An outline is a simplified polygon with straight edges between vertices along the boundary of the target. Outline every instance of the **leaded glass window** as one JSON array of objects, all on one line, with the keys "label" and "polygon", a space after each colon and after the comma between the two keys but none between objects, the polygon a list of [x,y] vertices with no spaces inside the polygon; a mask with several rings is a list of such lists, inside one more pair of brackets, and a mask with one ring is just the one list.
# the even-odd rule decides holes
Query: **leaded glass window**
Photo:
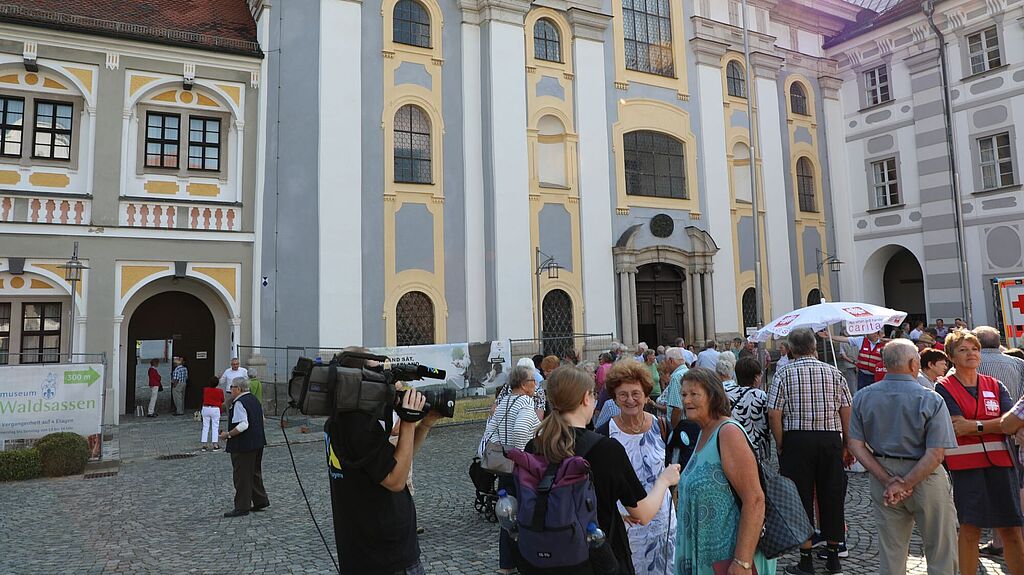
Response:
[{"label": "leaded glass window", "polygon": [[632,70],[670,77],[674,77],[674,70],[672,50],[671,7],[669,0],[623,0],[624,47],[626,68]]},{"label": "leaded glass window", "polygon": [[796,172],[799,210],[803,212],[817,212],[814,169],[810,161],[806,157],[802,157],[797,161]]},{"label": "leaded glass window", "polygon": [[536,59],[555,62],[561,62],[560,36],[557,28],[553,22],[546,18],[542,18],[537,21],[534,26],[534,50]]},{"label": "leaded glass window", "polygon": [[685,152],[683,142],[664,133],[642,130],[624,134],[624,158],[626,182],[626,193],[630,195],[684,199],[688,199],[687,178],[685,164]]},{"label": "leaded glass window", "polygon": [[757,327],[756,293],[755,288],[749,288],[744,291],[742,298],[742,309],[744,328]]},{"label": "leaded glass window", "polygon": [[792,113],[806,116],[809,115],[808,110],[808,104],[806,91],[803,85],[797,82],[791,85],[790,90],[790,101]]},{"label": "leaded glass window", "polygon": [[573,335],[574,331],[573,318],[573,306],[571,297],[563,290],[555,289],[550,291],[544,296],[542,308],[542,316],[543,322],[542,333],[544,354],[562,357],[565,351],[573,348]]},{"label": "leaded glass window", "polygon": [[429,296],[420,291],[412,291],[403,295],[399,300],[396,307],[396,342],[398,346],[426,345],[435,344],[434,306]]},{"label": "leaded glass window", "polygon": [[730,61],[727,66],[726,74],[727,78],[727,89],[730,96],[742,98],[746,98],[746,92],[744,72],[740,64],[735,61]]},{"label": "leaded glass window", "polygon": [[393,40],[398,43],[429,48],[431,44],[430,16],[422,4],[414,0],[399,0],[394,9],[393,16]]},{"label": "leaded glass window", "polygon": [[429,119],[422,109],[414,105],[409,104],[401,107],[395,115],[394,138],[394,181],[405,183],[432,183],[431,156],[431,128]]}]

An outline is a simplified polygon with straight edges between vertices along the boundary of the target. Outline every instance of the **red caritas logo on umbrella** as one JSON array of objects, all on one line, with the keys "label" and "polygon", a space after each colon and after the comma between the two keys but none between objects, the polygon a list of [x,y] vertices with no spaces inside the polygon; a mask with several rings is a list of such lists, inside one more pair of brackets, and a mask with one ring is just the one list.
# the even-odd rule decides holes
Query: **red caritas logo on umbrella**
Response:
[{"label": "red caritas logo on umbrella", "polygon": [[776,323],[776,327],[784,327],[790,325],[794,321],[799,318],[799,314],[789,314],[779,319]]},{"label": "red caritas logo on umbrella", "polygon": [[869,317],[873,315],[869,312],[863,309],[862,307],[855,306],[853,307],[847,307],[841,308],[846,312],[855,317]]}]

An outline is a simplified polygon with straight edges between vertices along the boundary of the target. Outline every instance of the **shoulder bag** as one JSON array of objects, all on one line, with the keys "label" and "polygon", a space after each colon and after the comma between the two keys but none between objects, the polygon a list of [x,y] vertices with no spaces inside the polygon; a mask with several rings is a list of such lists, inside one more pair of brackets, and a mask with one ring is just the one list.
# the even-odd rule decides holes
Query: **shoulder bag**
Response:
[{"label": "shoulder bag", "polygon": [[[485,470],[497,475],[511,475],[514,467],[514,462],[506,457],[507,447],[501,441],[493,442],[492,440],[497,432],[497,425],[494,431],[485,439],[481,453],[481,467]],[[511,410],[523,396],[516,396],[509,402],[504,415],[505,439],[508,440],[508,421]]]}]

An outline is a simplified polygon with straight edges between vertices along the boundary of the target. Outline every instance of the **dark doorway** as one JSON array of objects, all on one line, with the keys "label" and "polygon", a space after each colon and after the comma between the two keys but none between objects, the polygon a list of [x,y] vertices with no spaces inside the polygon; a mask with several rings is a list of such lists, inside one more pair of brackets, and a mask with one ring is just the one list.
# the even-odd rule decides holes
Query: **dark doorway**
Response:
[{"label": "dark doorway", "polygon": [[906,321],[913,325],[916,320],[927,321],[926,313],[923,274],[921,267],[913,253],[905,248],[901,248],[890,257],[884,269],[883,279],[885,306],[908,314]]},{"label": "dark doorway", "polygon": [[638,333],[639,340],[645,342],[652,348],[661,345],[671,345],[677,337],[689,338],[691,334],[684,333],[684,317],[683,282],[686,280],[682,269],[670,264],[657,263],[639,266],[636,276],[636,285]]},{"label": "dark doorway", "polygon": [[808,292],[806,301],[806,305],[809,306],[820,304],[822,299],[822,294],[816,287]]},{"label": "dark doorway", "polygon": [[[151,296],[133,312],[128,329],[127,347],[126,398],[127,413],[134,413],[136,370],[138,364],[136,340],[173,340],[173,354],[184,357],[189,374],[189,379],[185,394],[186,408],[198,408],[202,402],[202,389],[214,374],[218,359],[215,352],[216,332],[214,319],[208,307],[196,296],[184,292],[170,291]],[[165,381],[163,386],[169,390],[169,381]],[[219,358],[226,364],[225,358]]]}]

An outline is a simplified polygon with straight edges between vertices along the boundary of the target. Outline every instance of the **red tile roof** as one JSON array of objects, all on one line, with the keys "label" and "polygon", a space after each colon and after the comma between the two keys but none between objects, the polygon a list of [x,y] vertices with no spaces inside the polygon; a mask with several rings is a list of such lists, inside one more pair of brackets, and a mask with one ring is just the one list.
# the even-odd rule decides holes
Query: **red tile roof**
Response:
[{"label": "red tile roof", "polygon": [[0,0],[0,21],[47,28],[122,38],[222,52],[258,56],[263,56],[256,37],[256,26],[246,0]]}]

